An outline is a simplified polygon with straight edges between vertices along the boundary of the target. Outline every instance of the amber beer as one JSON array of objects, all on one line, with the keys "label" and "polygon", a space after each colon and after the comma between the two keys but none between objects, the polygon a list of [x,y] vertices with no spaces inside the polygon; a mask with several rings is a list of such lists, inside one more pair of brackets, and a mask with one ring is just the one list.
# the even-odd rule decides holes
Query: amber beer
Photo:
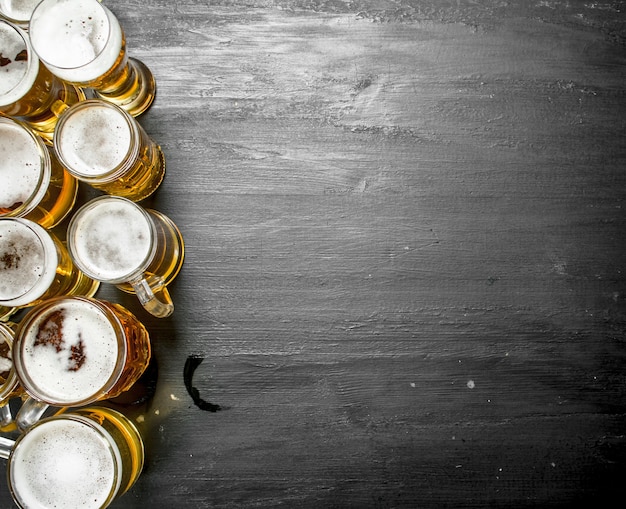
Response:
[{"label": "amber beer", "polygon": [[47,143],[51,143],[59,112],[65,107],[85,99],[84,91],[57,78],[39,61],[33,49],[28,35],[21,29],[8,21],[0,19],[0,69],[2,76],[0,83],[0,113],[23,120],[29,124]]},{"label": "amber beer", "polygon": [[109,9],[95,0],[43,0],[33,12],[29,26],[29,31],[33,46],[39,57],[55,75],[68,82],[93,89],[99,97],[116,104],[135,116],[145,111],[154,100],[156,89],[154,77],[148,68],[140,61],[127,56],[125,45],[125,36],[118,20]]},{"label": "amber beer", "polygon": [[33,221],[48,229],[52,228],[62,221],[71,210],[75,202],[78,186],[76,179],[62,168],[57,159],[34,132],[23,123],[7,117],[0,117],[0,190],[0,217],[24,217]]},{"label": "amber beer", "polygon": [[55,154],[63,165],[74,177],[106,193],[125,197],[133,201],[140,201],[151,195],[161,185],[165,172],[165,158],[161,149],[146,133],[137,120],[118,106],[99,99],[80,102],[66,110],[62,115],[56,128],[53,145]]},{"label": "amber beer", "polygon": [[0,306],[15,307],[31,306],[52,297],[62,295],[74,295],[93,296],[98,289],[99,283],[81,272],[72,261],[66,248],[55,235],[45,230],[37,224],[24,218],[0,218]]},{"label": "amber beer", "polygon": [[105,508],[122,495],[136,482],[142,470],[145,459],[144,445],[139,430],[126,416],[112,409],[101,407],[91,407],[75,410],[44,419],[34,425],[14,441],[5,439],[0,442],[0,457],[8,458],[7,469],[8,485],[12,496],[19,507],[54,507],[80,509]]},{"label": "amber beer", "polygon": [[115,196],[102,196],[92,200],[77,210],[69,224],[67,238],[69,252],[76,265],[89,276],[99,281],[114,284],[123,291],[136,293],[143,306],[153,315],[159,317],[169,316],[173,311],[173,304],[166,287],[180,271],[184,258],[184,241],[178,228],[167,216],[155,210],[146,209],[127,199]]}]

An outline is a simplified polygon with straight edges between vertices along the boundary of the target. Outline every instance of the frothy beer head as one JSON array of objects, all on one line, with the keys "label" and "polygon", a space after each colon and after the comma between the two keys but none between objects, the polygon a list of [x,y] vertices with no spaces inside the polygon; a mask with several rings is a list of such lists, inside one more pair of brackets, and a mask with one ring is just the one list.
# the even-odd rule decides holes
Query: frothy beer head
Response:
[{"label": "frothy beer head", "polygon": [[0,12],[8,18],[16,22],[27,23],[34,9],[41,0],[0,0]]},{"label": "frothy beer head", "polygon": [[107,8],[103,6],[96,0],[45,0],[39,4],[33,13],[29,26],[29,31],[32,43],[40,59],[48,65],[54,74],[70,82],[88,82],[105,74],[114,64],[122,48],[122,31],[118,21]]},{"label": "frothy beer head", "polygon": [[111,442],[103,428],[97,424],[74,418],[63,418],[44,421],[30,429],[18,442],[12,454],[10,469],[10,476],[13,495],[22,507],[37,508],[97,508],[106,506],[117,490],[120,482],[118,472],[121,461],[118,449]]},{"label": "frothy beer head", "polygon": [[22,306],[34,301],[43,295],[53,282],[56,272],[58,257],[54,242],[48,233],[38,225],[27,220],[19,218],[0,218],[0,305],[11,306]]},{"label": "frothy beer head", "polygon": [[47,189],[50,176],[50,165],[45,163],[49,158],[43,143],[31,132],[25,127],[11,119],[0,117],[0,216],[11,215],[24,215],[40,202]]},{"label": "frothy beer head", "polygon": [[129,277],[143,271],[151,260],[154,247],[154,226],[146,212],[131,201],[119,197],[108,196],[95,199],[83,206],[73,217],[68,230],[68,247],[77,266],[84,272],[94,279],[113,283],[127,281]]},{"label": "frothy beer head", "polygon": [[21,325],[14,347],[15,368],[25,390],[34,397],[48,403],[61,406],[82,403],[101,398],[110,384],[115,382],[123,365],[125,352],[120,346],[124,340],[119,338],[118,333],[111,322],[110,316],[103,311],[103,307],[92,301],[78,298],[68,299],[61,298],[52,303],[34,309]]},{"label": "frothy beer head", "polygon": [[72,174],[80,178],[102,177],[116,170],[123,162],[127,160],[131,152],[132,126],[124,111],[113,105],[99,101],[87,101],[76,105],[65,113],[57,128],[55,139],[55,150],[59,158]]},{"label": "frothy beer head", "polygon": [[31,88],[36,78],[39,69],[38,60],[31,55],[27,36],[22,30],[6,21],[0,19],[0,107],[6,106],[15,103],[25,95]]}]

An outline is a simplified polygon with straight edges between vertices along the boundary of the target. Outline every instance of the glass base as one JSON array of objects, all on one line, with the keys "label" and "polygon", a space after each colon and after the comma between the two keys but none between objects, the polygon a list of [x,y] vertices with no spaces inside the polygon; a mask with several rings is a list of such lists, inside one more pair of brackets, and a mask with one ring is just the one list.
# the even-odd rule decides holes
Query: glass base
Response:
[{"label": "glass base", "polygon": [[123,94],[108,94],[95,90],[94,93],[99,98],[115,104],[123,109],[135,118],[146,111],[154,101],[156,93],[156,83],[153,75],[149,68],[141,61],[130,57],[128,64],[132,68],[134,77],[133,84]]}]

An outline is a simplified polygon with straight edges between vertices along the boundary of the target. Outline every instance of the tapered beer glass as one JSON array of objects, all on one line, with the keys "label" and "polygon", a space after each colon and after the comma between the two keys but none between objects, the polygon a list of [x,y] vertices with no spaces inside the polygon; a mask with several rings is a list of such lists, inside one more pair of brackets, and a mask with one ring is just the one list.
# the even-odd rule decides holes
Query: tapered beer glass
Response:
[{"label": "tapered beer glass", "polygon": [[72,261],[66,247],[56,236],[32,221],[22,218],[0,218],[0,306],[13,307],[23,307],[32,306],[51,297],[63,295],[74,295],[93,296],[98,289],[99,283],[81,272]]},{"label": "tapered beer glass", "polygon": [[4,431],[13,424],[13,419],[9,404],[10,399],[21,394],[21,392],[13,366],[12,355],[12,347],[15,330],[16,325],[10,322],[6,323],[0,323],[0,430]]},{"label": "tapered beer glass", "polygon": [[18,118],[28,123],[47,143],[51,144],[54,130],[60,112],[64,108],[86,98],[81,88],[64,82],[52,74],[38,59],[33,49],[28,35],[20,28],[5,20],[0,19],[0,103],[0,114]]},{"label": "tapered beer glass", "polygon": [[3,18],[27,30],[31,15],[35,8],[41,0],[0,0],[0,18]]},{"label": "tapered beer glass", "polygon": [[165,158],[162,150],[146,133],[137,120],[120,107],[102,100],[95,99],[82,102],[71,107],[63,113],[56,128],[53,145],[55,154],[63,165],[74,177],[106,193],[125,197],[133,201],[140,201],[151,195],[161,185],[165,172]]},{"label": "tapered beer glass", "polygon": [[79,86],[93,89],[99,97],[117,104],[134,116],[141,114],[151,105],[156,93],[156,84],[151,71],[140,60],[129,58],[126,51],[125,36],[118,20],[110,10],[96,0],[43,0],[34,11],[29,24],[29,32],[33,46],[39,57],[54,74],[66,81]]},{"label": "tapered beer glass", "polygon": [[114,284],[123,291],[135,293],[146,310],[157,317],[166,317],[172,314],[174,307],[167,288],[182,268],[184,256],[184,243],[181,233],[171,219],[156,210],[146,209],[127,199],[115,196],[102,196],[92,200],[78,209],[69,224],[67,236],[68,248],[75,263],[82,271],[98,281]]},{"label": "tapered beer glass", "polygon": [[145,326],[129,311],[120,305],[85,297],[58,297],[44,302],[32,308],[20,322],[16,330],[13,348],[13,362],[19,382],[30,398],[24,402],[16,417],[17,424],[22,429],[29,427],[48,406],[61,407],[79,407],[102,400],[116,397],[132,387],[147,367],[151,356],[150,338]]},{"label": "tapered beer glass", "polygon": [[24,217],[33,221],[48,229],[52,228],[64,219],[71,210],[75,202],[78,188],[78,181],[62,167],[56,157],[37,135],[25,124],[7,117],[0,117],[0,217]]},{"label": "tapered beer glass", "polygon": [[145,461],[145,452],[142,438],[138,429],[126,416],[115,410],[103,407],[90,407],[74,410],[43,419],[31,427],[14,441],[6,438],[0,438],[0,457],[7,459],[7,480],[10,492],[19,508],[50,508],[95,509],[105,508],[131,488],[140,475]]}]

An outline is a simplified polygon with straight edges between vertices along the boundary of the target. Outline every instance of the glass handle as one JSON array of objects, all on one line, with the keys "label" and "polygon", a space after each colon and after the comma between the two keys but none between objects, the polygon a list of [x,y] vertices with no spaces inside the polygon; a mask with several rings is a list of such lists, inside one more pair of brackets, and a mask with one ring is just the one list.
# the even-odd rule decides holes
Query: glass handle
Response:
[{"label": "glass handle", "polygon": [[13,448],[14,442],[15,441],[4,437],[0,437],[0,458],[7,459],[8,459],[10,455]]},{"label": "glass handle", "polygon": [[174,310],[174,305],[168,291],[161,278],[151,275],[148,279],[144,278],[129,282],[133,287],[142,306],[152,315],[159,318],[164,318],[170,316]]},{"label": "glass handle", "polygon": [[13,421],[13,419],[9,404],[7,402],[0,407],[0,430],[10,425]]},{"label": "glass handle", "polygon": [[16,416],[16,423],[18,428],[23,431],[31,426],[40,419],[40,418],[49,406],[48,404],[29,397],[23,403]]}]

